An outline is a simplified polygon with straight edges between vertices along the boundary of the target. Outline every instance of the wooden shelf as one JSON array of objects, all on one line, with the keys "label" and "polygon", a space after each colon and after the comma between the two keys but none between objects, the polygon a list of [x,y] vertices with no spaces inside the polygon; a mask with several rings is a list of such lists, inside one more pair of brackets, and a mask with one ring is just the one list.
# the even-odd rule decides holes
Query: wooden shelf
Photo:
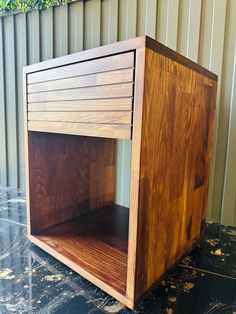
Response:
[{"label": "wooden shelf", "polygon": [[54,226],[41,231],[34,236],[41,241],[79,266],[86,270],[99,279],[113,287],[117,291],[125,295],[126,288],[127,266],[128,231],[129,209],[125,207],[113,204],[96,210],[72,220]]}]

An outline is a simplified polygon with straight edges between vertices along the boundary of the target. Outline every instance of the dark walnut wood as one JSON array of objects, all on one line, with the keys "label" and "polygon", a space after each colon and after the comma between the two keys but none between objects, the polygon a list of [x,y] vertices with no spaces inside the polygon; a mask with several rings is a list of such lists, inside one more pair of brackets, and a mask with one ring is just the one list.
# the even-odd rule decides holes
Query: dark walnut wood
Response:
[{"label": "dark walnut wood", "polygon": [[[197,244],[203,234],[206,209],[214,126],[217,76],[199,65],[148,37],[140,37],[36,64],[24,69],[25,126],[27,189],[28,235],[30,240],[105,291],[132,309],[154,286],[159,279]],[[130,198],[129,208],[115,204],[116,179],[118,170],[116,156],[117,139],[132,139]]]},{"label": "dark walnut wood", "polygon": [[211,150],[213,135],[213,123],[215,107],[216,82],[186,67],[171,60],[167,57],[156,53],[152,50],[146,48],[142,126],[140,178],[139,193],[139,217],[137,247],[136,289],[134,294],[138,298],[161,276],[197,243],[202,234],[206,211],[206,203],[211,155]]},{"label": "dark walnut wood", "polygon": [[36,233],[40,230],[78,216],[85,211],[90,211],[112,203],[114,197],[115,157],[115,144],[114,139],[109,139],[64,135],[36,132],[29,132],[29,162],[30,194],[31,206],[33,210],[30,216],[31,230],[32,234]]},{"label": "dark walnut wood", "polygon": [[98,210],[58,225],[53,226],[34,235],[39,239],[71,261],[82,267],[101,280],[108,284],[121,293],[125,295],[126,287],[127,265],[128,237],[128,221],[129,209],[118,205],[112,205],[103,207]]}]

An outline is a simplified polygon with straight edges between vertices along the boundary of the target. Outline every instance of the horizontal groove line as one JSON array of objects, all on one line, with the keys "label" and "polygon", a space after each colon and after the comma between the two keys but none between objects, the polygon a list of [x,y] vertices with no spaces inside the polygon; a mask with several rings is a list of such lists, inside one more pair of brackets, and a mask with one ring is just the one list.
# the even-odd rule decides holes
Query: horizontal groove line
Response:
[{"label": "horizontal groove line", "polygon": [[[102,59],[119,55],[130,54],[128,53],[133,53],[133,63],[134,65],[131,67],[135,67],[135,58],[134,59],[135,53],[135,47],[134,49],[130,48],[129,50],[122,51],[110,53],[106,55],[103,55],[91,57],[91,56],[88,58],[85,57],[79,60],[75,61],[72,60],[67,63],[53,65],[52,67],[41,68],[30,70],[32,71],[27,72],[27,75],[41,72],[52,69],[60,68],[72,65],[75,65],[79,63],[84,63],[90,61]],[[63,56],[59,58],[64,58],[67,56]],[[46,62],[50,60],[45,61]]]},{"label": "horizontal groove line", "polygon": [[28,92],[27,90],[27,95],[30,95],[40,93],[56,91],[67,90],[77,89],[86,88],[96,87],[105,86],[109,86],[122,84],[133,83],[134,85],[134,80],[129,80],[131,81],[125,81],[113,83],[106,83],[94,85],[88,85],[73,87],[53,89],[44,90],[35,92]]},{"label": "horizontal groove line", "polygon": [[80,110],[66,111],[68,110],[63,111],[59,110],[61,111],[47,111],[43,110],[39,111],[29,111],[28,109],[28,112],[40,113],[44,112],[42,113],[54,113],[52,114],[59,113],[64,113],[66,112],[71,113],[75,112],[90,113],[98,113],[103,112],[101,113],[110,112],[108,113],[115,112],[120,112],[129,113],[133,113],[133,111],[131,110],[90,110],[92,111],[84,110]]},{"label": "horizontal groove line", "polygon": [[[90,101],[95,100],[101,99],[99,98],[77,98],[79,99],[75,98],[77,99],[73,99],[57,100],[58,99],[53,100],[49,100],[45,102],[46,101],[31,101],[27,104],[43,103],[52,103],[56,102],[57,103],[61,101],[61,102],[74,101],[75,101],[92,100]],[[121,97],[115,97],[112,99],[118,99]],[[109,99],[107,98],[100,98],[104,100]],[[131,95],[130,98],[132,98]],[[126,96],[125,98],[127,98]]]},{"label": "horizontal groove line", "polygon": [[43,122],[47,123],[51,123],[54,124],[52,123],[69,124],[80,124],[103,125],[116,125],[125,126],[123,125],[128,126],[132,126],[132,124],[126,123],[107,123],[91,122],[83,121],[85,122],[80,122],[74,121],[76,122],[70,121],[60,121],[54,120],[56,121],[40,120],[34,120],[30,119],[32,120],[28,120],[28,122],[34,122],[45,123]]},{"label": "horizontal groove line", "polygon": [[27,95],[44,94],[42,93],[53,92],[64,91],[80,89],[84,89],[93,87],[97,88],[95,87],[105,86],[109,86],[125,84],[126,86],[126,84],[130,84],[134,85],[134,81],[130,81],[128,82],[124,82],[108,84],[104,84],[88,86],[77,87],[69,88],[60,89],[58,90],[59,89],[53,90],[48,90],[36,92],[34,92],[28,93],[27,91]]},{"label": "horizontal groove line", "polygon": [[102,112],[102,113],[109,112],[124,112],[128,113],[129,112],[133,113],[133,110],[117,110],[113,109],[109,110],[108,109],[100,110],[73,110],[59,110],[61,111],[53,110],[55,111],[49,110],[51,111],[47,110],[29,110],[28,108],[27,112],[30,113],[38,113],[54,113],[58,112],[65,113],[81,112],[82,113],[87,112],[85,113]]},{"label": "horizontal groove line", "polygon": [[68,102],[73,101],[71,102],[82,101],[87,101],[106,100],[104,101],[108,100],[112,100],[111,101],[115,99],[132,99],[133,101],[134,97],[135,96],[123,96],[121,97],[117,96],[119,97],[97,98],[92,98],[78,99],[74,99],[66,100],[68,99],[58,100],[39,101],[35,101],[31,102],[33,101],[28,102],[28,104],[37,103],[51,103]]},{"label": "horizontal groove line", "polygon": [[[68,77],[60,78],[50,79],[52,80],[40,81],[31,83],[27,83],[28,87],[29,86],[37,84],[45,83],[55,81],[66,80],[72,78],[81,77],[85,77],[91,75],[99,74],[104,73],[114,72],[123,70],[132,69],[134,70],[136,68],[133,66],[129,67],[121,68],[118,69],[110,70],[99,72],[93,72],[86,74],[77,75],[73,76],[73,75]],[[28,73],[28,75],[36,73],[38,73],[50,70],[50,69],[45,69],[47,70],[43,70],[36,72]],[[53,69],[55,68],[51,68],[51,71]]]}]

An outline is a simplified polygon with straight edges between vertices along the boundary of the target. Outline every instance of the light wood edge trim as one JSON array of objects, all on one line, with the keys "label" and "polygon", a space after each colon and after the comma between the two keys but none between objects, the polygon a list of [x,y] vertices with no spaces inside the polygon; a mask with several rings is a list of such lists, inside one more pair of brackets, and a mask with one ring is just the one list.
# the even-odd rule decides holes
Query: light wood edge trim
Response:
[{"label": "light wood edge trim", "polygon": [[56,58],[45,61],[24,67],[25,73],[30,73],[40,71],[51,68],[58,67],[64,65],[68,65],[72,63],[82,62],[82,61],[95,59],[100,57],[104,57],[108,56],[127,52],[131,51],[135,51],[135,49],[140,47],[144,47],[146,43],[146,36],[138,37],[109,44],[75,53],[69,55]]},{"label": "light wood edge trim", "polygon": [[47,69],[61,66],[79,62],[86,60],[89,60],[130,51],[134,51],[136,49],[147,47],[165,56],[170,56],[175,59],[177,62],[182,64],[193,69],[193,66],[197,72],[204,72],[210,78],[216,80],[218,79],[217,75],[210,71],[204,68],[195,62],[188,59],[182,55],[178,53],[149,37],[145,35],[146,36],[142,36],[125,40],[86,50],[68,55],[45,61],[24,67],[25,73],[30,73],[40,71]]},{"label": "light wood edge trim", "polygon": [[80,72],[79,76],[83,76],[92,74],[96,74],[118,70],[132,68],[134,63],[134,51],[129,51],[122,54],[118,54],[102,57],[104,58],[97,58],[90,60],[86,60],[83,62],[74,63],[67,65],[54,68],[51,68],[41,71],[30,73],[27,79],[27,85],[42,83],[48,81],[52,81],[56,80],[76,77]]},{"label": "light wood edge trim", "polygon": [[128,299],[128,298],[117,291],[96,277],[79,266],[75,263],[70,260],[40,240],[36,237],[30,234],[28,234],[28,236],[29,240],[54,257],[67,266],[72,269],[83,277],[88,280],[107,293],[131,309],[133,309],[134,303]]},{"label": "light wood edge trim", "polygon": [[133,118],[132,150],[131,169],[131,180],[130,203],[129,231],[128,244],[127,288],[126,293],[128,298],[135,304],[135,289],[136,267],[137,258],[136,257],[137,246],[138,226],[138,218],[139,212],[138,213],[139,200],[139,188],[140,166],[141,137],[142,121],[143,100],[144,88],[145,55],[146,48],[140,48],[136,50],[135,80],[134,93]]},{"label": "light wood edge trim", "polygon": [[28,123],[27,114],[28,116],[27,107],[27,73],[26,73],[23,68],[23,105],[24,125],[24,142],[25,162],[25,172],[26,178],[25,176],[26,184],[26,202],[27,222],[27,234],[29,235],[31,231],[30,212],[30,201],[29,182],[29,156],[28,137]]},{"label": "light wood edge trim", "polygon": [[[112,138],[121,139],[131,139],[132,125],[126,124],[120,124],[119,126],[125,128],[122,133],[118,130],[103,130],[97,128],[100,126],[104,126],[107,124],[89,123],[77,123],[69,122],[47,121],[36,121],[28,120],[28,130],[30,131],[63,134],[74,135],[98,137],[111,138],[111,131],[112,133]],[[110,126],[118,126],[117,124],[110,124]],[[88,125],[92,128],[84,127],[82,126],[88,126]],[[77,126],[77,129],[73,128],[73,126]]]}]

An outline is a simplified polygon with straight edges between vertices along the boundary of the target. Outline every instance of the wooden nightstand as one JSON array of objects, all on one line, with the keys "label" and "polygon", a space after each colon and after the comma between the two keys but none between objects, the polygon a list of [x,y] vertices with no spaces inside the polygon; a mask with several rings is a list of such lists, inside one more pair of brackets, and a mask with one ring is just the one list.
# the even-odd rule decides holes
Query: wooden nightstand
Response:
[{"label": "wooden nightstand", "polygon": [[[25,124],[28,212],[28,236],[31,241],[132,309],[164,274],[195,246],[202,235],[205,218],[212,144],[217,80],[216,75],[148,37],[140,37],[40,63],[24,68]],[[115,204],[115,191],[117,172],[116,151],[118,138],[131,141],[132,149],[130,173],[130,208]]]}]

